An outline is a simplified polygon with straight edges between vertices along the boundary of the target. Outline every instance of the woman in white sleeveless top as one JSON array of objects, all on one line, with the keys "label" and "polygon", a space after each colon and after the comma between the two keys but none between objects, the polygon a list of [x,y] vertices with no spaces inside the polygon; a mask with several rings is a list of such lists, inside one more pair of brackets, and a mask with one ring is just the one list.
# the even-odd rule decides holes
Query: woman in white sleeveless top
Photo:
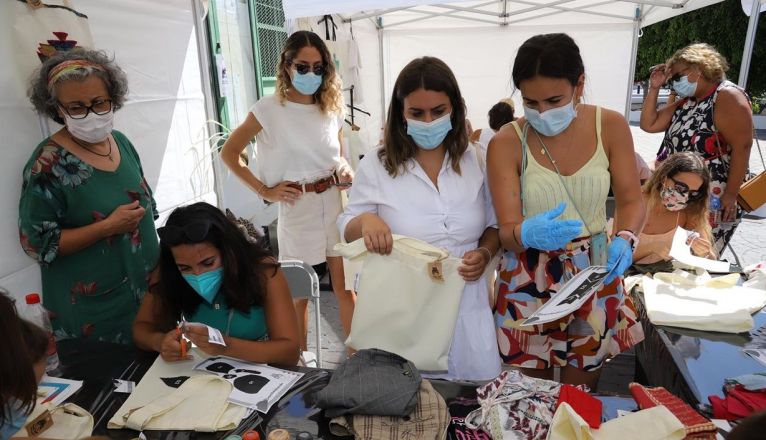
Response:
[{"label": "woman in white sleeveless top", "polygon": [[[327,262],[331,277],[333,290],[338,301],[344,333],[348,335],[355,302],[355,293],[345,290],[342,258],[332,249],[341,240],[334,223],[342,210],[340,189],[350,185],[353,175],[343,155],[342,126],[344,120],[343,103],[340,80],[327,47],[320,37],[310,31],[299,31],[290,36],[283,47],[278,68],[276,94],[261,99],[253,106],[244,123],[232,132],[221,153],[224,163],[250,188],[267,202],[279,203],[278,232],[279,259],[297,259],[312,265]],[[257,177],[240,159],[240,154],[255,136],[257,140]],[[294,301],[302,334],[302,350],[306,349],[307,299]]]}]

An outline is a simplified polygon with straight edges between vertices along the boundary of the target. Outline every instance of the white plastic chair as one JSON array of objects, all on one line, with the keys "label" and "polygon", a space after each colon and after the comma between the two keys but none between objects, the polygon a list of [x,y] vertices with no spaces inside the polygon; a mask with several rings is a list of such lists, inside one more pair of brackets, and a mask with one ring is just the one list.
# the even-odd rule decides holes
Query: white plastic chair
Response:
[{"label": "white plastic chair", "polygon": [[320,309],[320,286],[318,276],[311,265],[299,260],[281,260],[280,264],[287,281],[291,294],[294,299],[298,299],[309,298],[313,300],[314,306],[315,333],[316,335],[316,350],[317,366],[322,369]]}]

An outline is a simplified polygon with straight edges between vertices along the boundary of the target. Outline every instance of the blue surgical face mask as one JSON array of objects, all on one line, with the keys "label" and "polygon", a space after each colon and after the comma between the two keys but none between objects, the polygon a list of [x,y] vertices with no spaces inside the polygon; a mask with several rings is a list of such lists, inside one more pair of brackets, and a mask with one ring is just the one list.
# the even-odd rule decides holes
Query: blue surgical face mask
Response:
[{"label": "blue surgical face mask", "polygon": [[223,267],[197,275],[193,274],[182,274],[183,277],[192,288],[204,299],[211,305],[221,286],[223,278]]},{"label": "blue surgical face mask", "polygon": [[672,82],[672,87],[680,97],[691,97],[695,94],[697,87],[697,82],[691,82],[688,75],[684,75],[677,80]]},{"label": "blue surgical face mask", "polygon": [[564,131],[571,123],[577,115],[574,105],[574,94],[572,100],[567,104],[563,106],[547,110],[542,113],[534,109],[528,107],[524,104],[524,113],[527,120],[537,132],[546,136],[554,136]]},{"label": "blue surgical face mask", "polygon": [[451,112],[441,117],[430,122],[426,122],[410,119],[406,119],[407,123],[407,133],[421,149],[432,150],[441,145],[445,138],[452,128],[451,117]]},{"label": "blue surgical face mask", "polygon": [[11,402],[10,406],[10,414],[5,413],[5,421],[0,427],[0,439],[8,439],[22,429],[27,418],[27,414],[22,410],[16,402]]},{"label": "blue surgical face mask", "polygon": [[296,71],[293,71],[292,82],[295,89],[300,93],[304,95],[314,95],[322,84],[323,76],[314,74],[313,72],[308,72],[304,74],[300,74]]}]

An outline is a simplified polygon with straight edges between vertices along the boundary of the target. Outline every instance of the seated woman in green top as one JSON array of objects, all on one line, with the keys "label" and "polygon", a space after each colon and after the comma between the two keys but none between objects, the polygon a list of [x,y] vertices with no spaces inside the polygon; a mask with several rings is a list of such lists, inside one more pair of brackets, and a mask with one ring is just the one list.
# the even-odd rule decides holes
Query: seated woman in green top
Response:
[{"label": "seated woman in green top", "polygon": [[[224,355],[254,362],[296,365],[299,355],[299,332],[291,297],[286,280],[276,261],[265,248],[251,240],[217,208],[204,202],[174,209],[164,227],[158,229],[160,240],[160,255],[159,268],[137,314],[133,327],[133,337],[139,348],[158,351],[167,362],[191,358],[181,348],[181,334],[177,327],[178,321],[187,321],[184,335],[208,355]],[[226,346],[209,343],[207,330],[203,324],[219,329],[223,333]]]}]

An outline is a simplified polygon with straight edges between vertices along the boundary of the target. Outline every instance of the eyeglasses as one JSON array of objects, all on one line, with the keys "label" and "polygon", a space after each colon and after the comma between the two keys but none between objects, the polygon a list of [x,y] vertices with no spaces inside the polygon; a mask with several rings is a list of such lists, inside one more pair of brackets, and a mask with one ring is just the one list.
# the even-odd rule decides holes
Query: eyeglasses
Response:
[{"label": "eyeglasses", "polygon": [[182,226],[171,225],[158,228],[157,231],[161,242],[169,246],[174,246],[186,242],[191,242],[196,243],[204,241],[208,234],[212,223],[208,221],[201,221],[192,223]]},{"label": "eyeglasses", "polygon": [[301,75],[305,75],[311,70],[315,75],[320,76],[324,74],[326,68],[324,64],[312,66],[302,63],[291,63],[291,65],[295,67],[296,72]]},{"label": "eyeglasses", "polygon": [[73,119],[84,119],[91,112],[92,112],[98,115],[103,115],[109,113],[112,109],[112,99],[98,99],[93,101],[89,107],[79,102],[67,104],[59,103],[62,109]]},{"label": "eyeglasses", "polygon": [[674,183],[674,189],[679,193],[683,195],[688,195],[690,201],[698,199],[702,196],[702,192],[698,190],[691,190],[686,183],[678,181],[674,179],[669,175],[666,177]]}]

